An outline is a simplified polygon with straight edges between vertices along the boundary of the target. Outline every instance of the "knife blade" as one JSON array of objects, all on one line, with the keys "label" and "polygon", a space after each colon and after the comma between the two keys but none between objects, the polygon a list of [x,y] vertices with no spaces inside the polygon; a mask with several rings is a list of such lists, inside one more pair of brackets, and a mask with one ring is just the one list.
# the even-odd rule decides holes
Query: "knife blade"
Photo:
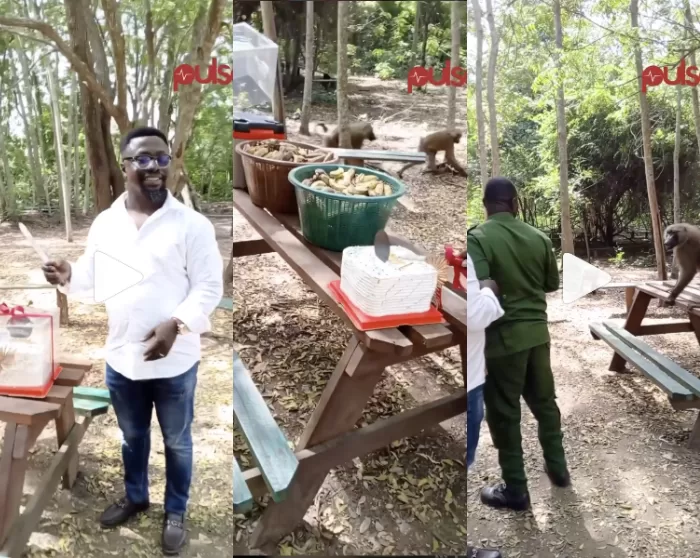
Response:
[{"label": "knife blade", "polygon": [[48,256],[39,246],[28,229],[21,221],[18,225],[20,230],[23,235],[31,245],[36,253],[40,258],[44,264],[45,264],[51,260]]}]

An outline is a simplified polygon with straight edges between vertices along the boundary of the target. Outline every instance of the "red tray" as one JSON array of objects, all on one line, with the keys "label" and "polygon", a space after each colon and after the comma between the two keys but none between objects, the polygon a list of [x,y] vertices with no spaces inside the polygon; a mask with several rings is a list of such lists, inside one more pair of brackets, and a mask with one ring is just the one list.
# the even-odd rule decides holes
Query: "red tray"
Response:
[{"label": "red tray", "polygon": [[445,322],[442,315],[433,304],[428,311],[421,313],[417,313],[376,317],[369,316],[353,305],[340,288],[340,280],[334,280],[329,285],[330,290],[337,302],[341,304],[349,318],[358,330],[363,331],[391,328],[402,326],[412,326],[436,324],[440,324]]}]

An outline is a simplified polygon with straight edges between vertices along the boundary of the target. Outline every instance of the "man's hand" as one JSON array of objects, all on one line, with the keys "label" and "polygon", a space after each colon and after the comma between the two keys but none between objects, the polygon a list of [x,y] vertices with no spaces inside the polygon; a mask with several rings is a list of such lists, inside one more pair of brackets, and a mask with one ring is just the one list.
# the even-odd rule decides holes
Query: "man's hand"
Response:
[{"label": "man's hand", "polygon": [[492,290],[497,297],[499,294],[499,290],[498,286],[496,282],[490,279],[485,279],[487,280],[479,281],[480,287],[481,288],[488,288]]},{"label": "man's hand", "polygon": [[168,355],[177,337],[178,333],[177,323],[173,319],[169,319],[154,328],[144,337],[143,342],[150,341],[144,353],[144,361],[153,361],[163,358]]},{"label": "man's hand", "polygon": [[70,263],[64,260],[59,260],[57,261],[50,261],[42,265],[42,270],[47,281],[51,284],[64,286],[70,281],[72,272]]}]

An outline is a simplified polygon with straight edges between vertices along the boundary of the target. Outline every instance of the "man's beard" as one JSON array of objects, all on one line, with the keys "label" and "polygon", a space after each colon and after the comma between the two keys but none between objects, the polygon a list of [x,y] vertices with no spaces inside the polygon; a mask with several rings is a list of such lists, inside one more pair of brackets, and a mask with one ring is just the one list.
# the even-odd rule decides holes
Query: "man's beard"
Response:
[{"label": "man's beard", "polygon": [[156,189],[149,188],[145,186],[141,186],[141,189],[145,196],[153,203],[157,205],[162,205],[167,198],[168,192],[167,188],[164,186],[160,188]]}]

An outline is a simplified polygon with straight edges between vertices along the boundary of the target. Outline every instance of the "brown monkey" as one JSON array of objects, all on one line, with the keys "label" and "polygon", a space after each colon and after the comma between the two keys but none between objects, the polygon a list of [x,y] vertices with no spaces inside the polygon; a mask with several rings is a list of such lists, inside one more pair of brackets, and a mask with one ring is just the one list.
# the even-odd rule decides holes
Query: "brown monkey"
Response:
[{"label": "brown monkey", "polygon": [[[437,172],[436,157],[438,152],[445,151],[444,164],[447,163],[457,171],[459,175],[467,177],[466,171],[457,161],[454,154],[454,145],[460,142],[462,133],[448,130],[442,130],[430,134],[420,139],[418,150],[425,153],[427,158],[427,165],[426,172]],[[403,172],[409,168],[419,163],[412,162],[407,164],[397,173],[401,179]]]},{"label": "brown monkey", "polygon": [[[349,124],[351,140],[351,145],[352,149],[361,149],[365,141],[373,141],[377,139],[374,133],[371,123],[367,122],[353,122]],[[338,126],[332,133],[323,137],[323,143],[325,147],[334,148],[339,148],[339,133]],[[325,134],[328,130],[325,123],[321,122],[316,125],[321,128]]]},{"label": "brown monkey", "polygon": [[674,255],[674,262],[677,266],[679,270],[679,277],[665,304],[672,307],[676,299],[692,280],[695,276],[700,266],[700,228],[690,224],[681,223],[668,226],[665,230],[664,235],[664,245],[667,250],[673,249]]}]

